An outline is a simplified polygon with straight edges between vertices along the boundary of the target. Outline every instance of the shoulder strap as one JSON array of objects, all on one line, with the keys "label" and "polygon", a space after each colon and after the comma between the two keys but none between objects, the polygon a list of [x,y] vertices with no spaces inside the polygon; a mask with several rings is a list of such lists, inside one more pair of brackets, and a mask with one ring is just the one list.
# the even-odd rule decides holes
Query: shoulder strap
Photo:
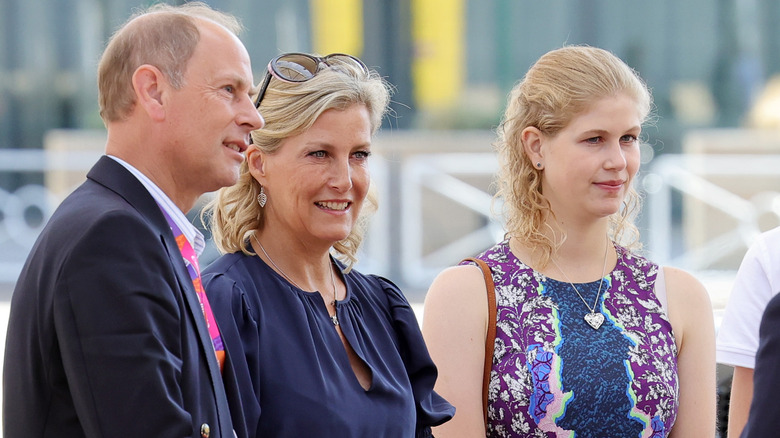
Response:
[{"label": "shoulder strap", "polygon": [[483,412],[485,423],[487,426],[488,416],[488,392],[490,380],[496,333],[496,324],[497,316],[495,292],[495,287],[490,269],[483,260],[475,258],[466,258],[465,261],[471,261],[475,263],[479,266],[483,273],[487,291],[488,312],[487,329],[485,344],[485,361],[483,375]]}]

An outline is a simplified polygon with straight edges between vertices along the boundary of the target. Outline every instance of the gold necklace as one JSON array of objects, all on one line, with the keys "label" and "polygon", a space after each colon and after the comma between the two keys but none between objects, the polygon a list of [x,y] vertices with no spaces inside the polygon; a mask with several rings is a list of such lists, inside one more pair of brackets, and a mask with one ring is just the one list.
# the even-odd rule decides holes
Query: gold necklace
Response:
[{"label": "gold necklace", "polygon": [[[254,233],[251,235],[253,237],[263,253],[277,271],[289,282],[299,289],[304,290],[294,282],[273,260],[270,256]],[[334,315],[329,315],[334,326],[338,326],[339,324],[336,306],[337,298],[337,293],[335,279],[332,266],[329,268],[333,291],[333,301],[330,302],[334,307]]]},{"label": "gold necklace", "polygon": [[609,244],[609,240],[607,240],[607,244],[605,246],[603,266],[599,287],[594,304],[590,306],[580,293],[572,281],[568,277],[558,264],[554,257],[552,260],[553,263],[572,287],[578,296],[588,309],[590,312],[585,315],[584,319],[592,328],[597,330],[603,323],[605,319],[604,313],[596,312],[596,307],[600,297],[606,271],[606,263]]}]

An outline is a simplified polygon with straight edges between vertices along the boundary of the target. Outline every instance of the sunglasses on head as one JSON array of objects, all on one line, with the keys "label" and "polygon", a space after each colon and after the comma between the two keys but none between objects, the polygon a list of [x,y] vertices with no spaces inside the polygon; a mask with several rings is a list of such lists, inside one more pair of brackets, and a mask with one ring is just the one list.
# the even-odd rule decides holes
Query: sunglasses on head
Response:
[{"label": "sunglasses on head", "polygon": [[357,68],[368,75],[368,67],[359,59],[350,55],[339,53],[335,53],[322,57],[315,56],[303,53],[287,53],[276,57],[269,62],[264,81],[261,87],[255,103],[256,108],[259,108],[261,102],[268,88],[271,78],[275,77],[281,81],[294,83],[307,81],[311,79],[325,66],[331,67],[346,66],[352,68]]}]

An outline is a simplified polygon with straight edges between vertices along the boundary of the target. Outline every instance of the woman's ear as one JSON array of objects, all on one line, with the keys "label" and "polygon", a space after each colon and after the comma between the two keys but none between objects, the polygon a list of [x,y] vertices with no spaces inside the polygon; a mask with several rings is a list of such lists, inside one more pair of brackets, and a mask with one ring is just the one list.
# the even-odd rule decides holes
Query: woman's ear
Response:
[{"label": "woman's ear", "polygon": [[539,129],[530,125],[521,132],[521,138],[523,147],[526,154],[532,162],[534,167],[541,170],[544,166],[544,155],[542,149],[543,139],[543,135]]},{"label": "woman's ear", "polygon": [[163,100],[163,91],[167,84],[161,71],[157,68],[147,64],[138,67],[131,78],[133,88],[135,93],[136,105],[143,109],[153,120],[163,120],[165,117],[165,110]]},{"label": "woman's ear", "polygon": [[265,168],[267,160],[267,154],[262,151],[254,144],[249,146],[245,154],[245,158],[247,161],[248,169],[250,173],[260,184],[265,185],[266,173]]}]

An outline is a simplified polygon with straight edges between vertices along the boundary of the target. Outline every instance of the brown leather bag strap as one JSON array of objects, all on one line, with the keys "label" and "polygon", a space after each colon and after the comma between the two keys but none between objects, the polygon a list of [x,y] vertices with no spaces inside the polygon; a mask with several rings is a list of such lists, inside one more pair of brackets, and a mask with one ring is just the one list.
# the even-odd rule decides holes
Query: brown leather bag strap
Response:
[{"label": "brown leather bag strap", "polygon": [[475,258],[467,258],[463,261],[471,261],[477,264],[482,271],[486,286],[487,292],[488,311],[487,330],[485,344],[485,361],[483,371],[483,414],[486,427],[488,419],[488,396],[493,357],[496,332],[497,312],[496,308],[495,287],[490,269],[483,260]]}]

